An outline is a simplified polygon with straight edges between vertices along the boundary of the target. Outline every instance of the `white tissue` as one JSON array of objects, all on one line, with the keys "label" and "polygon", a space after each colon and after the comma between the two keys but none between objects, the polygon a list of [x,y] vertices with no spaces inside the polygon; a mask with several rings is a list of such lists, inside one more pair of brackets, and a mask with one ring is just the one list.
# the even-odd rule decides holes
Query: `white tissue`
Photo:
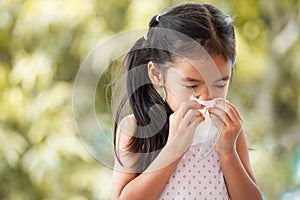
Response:
[{"label": "white tissue", "polygon": [[191,96],[190,100],[194,100],[198,102],[200,104],[206,107],[202,108],[204,109],[199,109],[199,110],[203,115],[205,118],[205,120],[200,123],[196,129],[192,145],[194,145],[200,143],[204,143],[208,141],[210,141],[216,137],[218,133],[218,130],[216,126],[210,117],[209,113],[207,109],[214,106],[215,102],[218,99],[208,100],[210,101],[200,100],[198,99],[193,96]]},{"label": "white tissue", "polygon": [[[203,158],[209,154],[214,147],[215,143],[216,143],[219,132],[214,122],[210,117],[210,115],[207,109],[213,107],[218,99],[222,99],[223,98],[216,98],[208,101],[202,100],[200,100],[193,96],[192,97],[191,95],[190,100],[194,100],[198,102],[200,104],[204,106],[204,108],[199,110],[203,115],[206,119],[200,123],[196,129],[191,147],[191,148],[195,147],[199,147],[198,151],[198,155],[202,158]],[[224,101],[228,102],[225,98]],[[200,146],[196,145],[199,144]]]}]

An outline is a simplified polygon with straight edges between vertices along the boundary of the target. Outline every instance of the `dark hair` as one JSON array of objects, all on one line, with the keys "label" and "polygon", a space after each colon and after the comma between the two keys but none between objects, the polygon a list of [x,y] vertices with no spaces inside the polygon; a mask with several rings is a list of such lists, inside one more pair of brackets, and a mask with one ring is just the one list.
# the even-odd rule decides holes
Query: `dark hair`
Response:
[{"label": "dark hair", "polygon": [[[173,46],[169,49],[184,49],[188,43],[179,38],[171,39],[168,30],[175,31],[195,41],[203,47],[210,56],[217,55],[221,56],[226,60],[231,60],[233,66],[235,62],[236,53],[235,48],[235,36],[231,18],[213,6],[208,4],[186,3],[171,8],[162,15],[155,15],[151,20],[149,24],[149,30],[146,36],[139,38],[126,56],[124,65],[127,70],[127,80],[126,84],[127,94],[121,102],[115,118],[114,137],[115,152],[119,162],[121,162],[117,152],[116,141],[117,127],[121,112],[127,100],[129,99],[129,103],[136,120],[137,126],[135,132],[127,146],[128,152],[137,153],[142,153],[136,164],[136,169],[140,172],[144,171],[157,155],[167,142],[169,129],[169,117],[173,112],[156,90],[150,80],[148,74],[147,65],[150,60],[157,63],[160,69],[164,70],[163,66],[168,63],[172,63],[176,57],[176,53],[166,50],[166,48],[160,48],[159,44],[164,45]],[[151,123],[150,127],[147,126]]]}]

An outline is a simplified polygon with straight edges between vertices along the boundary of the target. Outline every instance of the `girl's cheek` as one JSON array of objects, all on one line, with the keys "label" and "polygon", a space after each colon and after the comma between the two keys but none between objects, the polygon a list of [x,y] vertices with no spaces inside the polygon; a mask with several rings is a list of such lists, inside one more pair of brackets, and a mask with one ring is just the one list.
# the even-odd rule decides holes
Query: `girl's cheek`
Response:
[{"label": "girl's cheek", "polygon": [[213,89],[211,90],[212,92],[212,96],[211,94],[212,98],[226,98],[227,94],[227,87],[223,89]]},{"label": "girl's cheek", "polygon": [[190,96],[194,93],[186,91],[185,91],[180,88],[172,88],[172,90],[171,91],[170,88],[167,91],[166,89],[167,97],[167,102],[172,110],[173,111],[175,112],[176,111],[179,109],[180,105],[183,101],[186,101],[190,99]]}]

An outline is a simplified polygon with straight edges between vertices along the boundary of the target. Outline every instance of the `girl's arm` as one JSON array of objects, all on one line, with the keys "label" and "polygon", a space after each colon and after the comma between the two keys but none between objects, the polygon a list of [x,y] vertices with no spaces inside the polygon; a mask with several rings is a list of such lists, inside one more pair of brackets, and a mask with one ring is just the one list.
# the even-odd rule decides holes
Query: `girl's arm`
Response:
[{"label": "girl's arm", "polygon": [[250,164],[248,150],[244,132],[242,131],[239,136],[236,143],[236,150],[231,152],[223,153],[219,153],[219,157],[221,166],[226,182],[229,193],[232,200],[237,200],[241,199],[245,200],[249,199],[250,200],[261,200],[262,196],[255,179]]},{"label": "girl's arm", "polygon": [[[170,177],[176,168],[181,157],[190,145],[194,135],[189,133],[194,132],[199,123],[204,120],[199,111],[199,104],[194,101],[189,101],[182,104],[179,110],[170,116],[170,127],[168,141],[165,146],[145,171],[138,176],[135,175],[134,169],[130,168],[115,167],[113,175],[112,198],[113,200],[122,199],[137,200],[148,199],[157,199],[165,187]],[[128,144],[128,139],[130,138],[129,133],[132,134],[136,123],[133,116],[126,118],[121,122],[118,135],[119,145],[121,149],[125,150],[126,144]],[[127,166],[132,166],[138,155],[136,154],[129,157],[121,154],[121,162],[125,161]]]},{"label": "girl's arm", "polygon": [[152,164],[148,167],[153,169],[154,171],[148,169],[137,177],[134,173],[128,173],[116,170],[114,172],[113,176],[113,180],[112,199],[140,200],[147,199],[157,199],[163,190],[173,172],[176,168],[180,159],[179,155],[175,161],[170,160],[172,163],[162,168],[158,166],[160,168],[155,170],[156,166],[161,164],[161,159],[165,159],[169,157],[169,151],[173,151],[167,147],[162,149],[162,150],[155,160],[151,163]]},{"label": "girl's arm", "polygon": [[243,121],[239,113],[235,107],[228,102],[221,101],[216,104],[214,108],[210,109],[212,119],[215,121],[221,132],[216,145],[215,148],[220,160],[220,163],[224,176],[229,194],[232,200],[241,200],[239,199],[248,200],[261,200],[262,196],[255,179],[250,165],[248,150],[246,139],[243,130]]}]

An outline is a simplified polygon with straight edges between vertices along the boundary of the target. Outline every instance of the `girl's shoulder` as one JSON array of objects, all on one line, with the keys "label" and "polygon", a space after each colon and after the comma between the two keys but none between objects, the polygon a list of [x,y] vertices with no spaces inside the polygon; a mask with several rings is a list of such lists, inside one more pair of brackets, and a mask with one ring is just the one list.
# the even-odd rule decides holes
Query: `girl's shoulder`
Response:
[{"label": "girl's shoulder", "polygon": [[117,145],[119,149],[121,149],[125,150],[127,147],[130,140],[134,134],[136,126],[136,119],[133,114],[129,115],[128,115],[121,120],[119,124],[117,133],[116,138],[116,145]]},{"label": "girl's shoulder", "polygon": [[115,149],[120,161],[122,162],[122,165],[119,164],[119,162],[115,162],[115,169],[117,169],[121,171],[134,172],[135,174],[136,170],[134,166],[139,157],[139,155],[135,153],[130,152],[129,147],[131,140],[132,136],[134,135],[136,124],[136,120],[134,116],[135,115],[128,115],[121,120],[118,126],[118,128],[115,140],[116,141],[115,145],[116,145]]},{"label": "girl's shoulder", "polygon": [[136,119],[134,115],[132,114],[125,116],[121,121],[119,125],[120,127],[124,126],[124,128],[133,128],[130,126],[135,126],[136,122]]}]

